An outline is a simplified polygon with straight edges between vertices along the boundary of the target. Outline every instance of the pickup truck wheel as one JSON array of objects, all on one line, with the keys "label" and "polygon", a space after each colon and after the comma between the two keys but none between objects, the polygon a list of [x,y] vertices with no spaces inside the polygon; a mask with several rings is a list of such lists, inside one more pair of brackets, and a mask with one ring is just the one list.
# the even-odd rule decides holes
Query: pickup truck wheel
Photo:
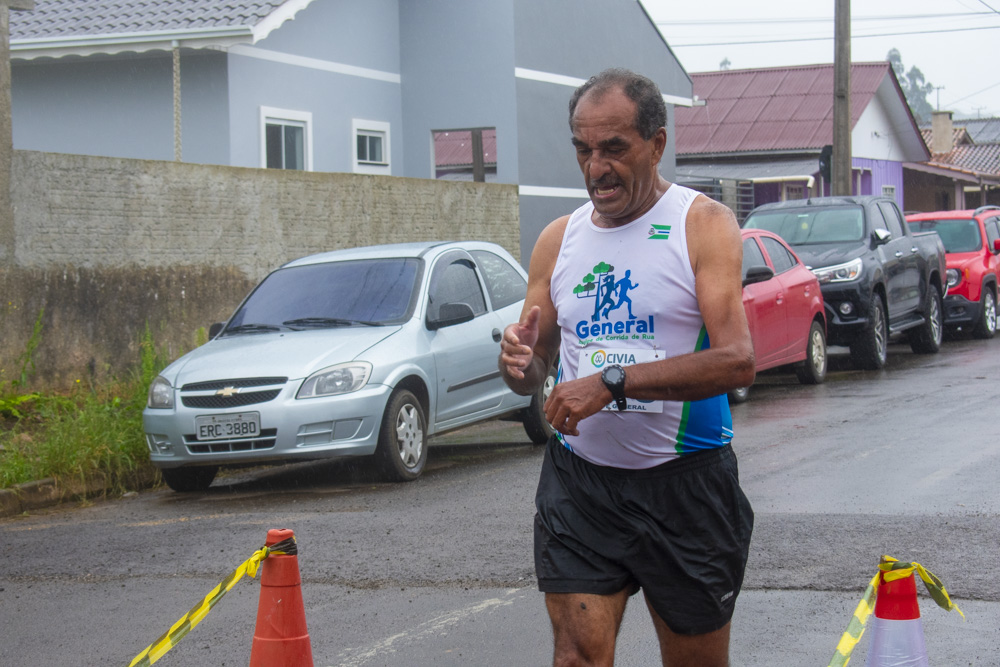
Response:
[{"label": "pickup truck wheel", "polygon": [[382,422],[375,456],[385,478],[391,481],[411,481],[420,476],[427,460],[427,432],[424,411],[419,401],[410,391],[399,389],[390,396]]},{"label": "pickup truck wheel", "polygon": [[807,342],[806,359],[799,365],[795,369],[797,377],[802,384],[818,384],[824,381],[827,368],[827,357],[825,336],[823,327],[820,322],[813,321],[810,330]]},{"label": "pickup truck wheel", "polygon": [[734,389],[728,392],[728,399],[730,404],[740,404],[746,402],[748,398],[750,386]]},{"label": "pickup truck wheel", "polygon": [[936,288],[930,287],[928,291],[924,312],[925,322],[913,330],[910,336],[911,349],[916,353],[925,354],[933,354],[939,351],[943,337],[943,313],[941,296]]},{"label": "pickup truck wheel", "polygon": [[203,491],[209,488],[219,470],[218,466],[193,466],[189,467],[167,468],[159,470],[164,481],[173,491],[183,493]]},{"label": "pickup truck wheel", "polygon": [[888,329],[884,306],[878,294],[873,294],[869,306],[869,324],[867,328],[850,347],[851,357],[854,364],[860,368],[870,370],[880,370],[886,364],[888,336]]},{"label": "pickup truck wheel", "polygon": [[525,412],[522,421],[526,434],[533,443],[537,445],[545,444],[555,431],[547,421],[544,410],[545,402],[555,386],[558,366],[558,359],[550,369],[542,385],[532,398],[531,403]]},{"label": "pickup truck wheel", "polygon": [[980,339],[991,339],[995,334],[997,326],[997,321],[995,288],[991,285],[987,285],[983,291],[981,300],[982,306],[980,317],[976,323],[972,332],[974,337]]}]

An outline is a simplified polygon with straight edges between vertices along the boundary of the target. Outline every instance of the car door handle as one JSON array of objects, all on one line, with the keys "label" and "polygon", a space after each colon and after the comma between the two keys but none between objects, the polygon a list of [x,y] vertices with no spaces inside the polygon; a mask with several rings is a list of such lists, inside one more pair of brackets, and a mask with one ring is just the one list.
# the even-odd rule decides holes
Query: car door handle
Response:
[{"label": "car door handle", "polygon": [[502,332],[498,329],[494,328],[492,332],[492,337],[495,342],[499,343],[501,340],[502,336]]},{"label": "car door handle", "polygon": [[780,293],[776,295],[776,304],[780,304],[779,305],[783,303],[784,297],[783,293]]}]

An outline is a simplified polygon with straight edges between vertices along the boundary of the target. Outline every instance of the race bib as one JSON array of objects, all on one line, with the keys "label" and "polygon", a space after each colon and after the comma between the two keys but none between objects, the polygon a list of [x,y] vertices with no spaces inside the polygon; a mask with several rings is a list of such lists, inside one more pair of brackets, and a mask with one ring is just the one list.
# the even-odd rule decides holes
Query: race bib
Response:
[{"label": "race bib", "polygon": [[[665,358],[661,351],[650,349],[595,349],[589,347],[581,351],[578,367],[578,376],[583,377],[601,372],[606,366],[616,364],[625,367],[635,364],[661,360]],[[626,402],[626,412],[663,413],[663,402],[658,400],[648,401],[627,397]],[[613,401],[603,408],[603,410],[617,411],[617,404]]]}]

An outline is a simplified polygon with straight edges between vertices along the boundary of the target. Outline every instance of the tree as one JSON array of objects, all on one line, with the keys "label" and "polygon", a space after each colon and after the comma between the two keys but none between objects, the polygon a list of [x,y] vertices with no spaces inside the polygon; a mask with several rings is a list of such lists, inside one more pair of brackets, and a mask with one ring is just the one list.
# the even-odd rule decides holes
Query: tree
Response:
[{"label": "tree", "polygon": [[920,124],[930,123],[933,109],[926,97],[936,89],[932,83],[926,81],[922,72],[915,66],[906,71],[898,50],[894,48],[887,53],[887,58],[895,73],[912,113]]},{"label": "tree", "polygon": [[719,66],[720,70],[725,71],[729,70],[731,66],[731,62],[728,57],[724,57],[724,59],[720,62]]}]

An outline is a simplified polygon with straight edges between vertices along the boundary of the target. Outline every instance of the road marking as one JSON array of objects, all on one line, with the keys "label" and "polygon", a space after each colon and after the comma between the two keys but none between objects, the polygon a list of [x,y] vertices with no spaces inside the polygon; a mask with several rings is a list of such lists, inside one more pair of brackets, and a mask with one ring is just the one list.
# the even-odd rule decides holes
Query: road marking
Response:
[{"label": "road marking", "polygon": [[518,593],[525,594],[525,589],[509,589],[505,597],[488,599],[457,610],[452,611],[420,624],[413,628],[389,637],[368,648],[346,649],[338,656],[339,662],[333,667],[362,667],[368,661],[383,653],[396,653],[394,645],[398,643],[419,641],[425,637],[437,634],[477,614],[500,607],[512,605],[515,601],[513,596]]}]

